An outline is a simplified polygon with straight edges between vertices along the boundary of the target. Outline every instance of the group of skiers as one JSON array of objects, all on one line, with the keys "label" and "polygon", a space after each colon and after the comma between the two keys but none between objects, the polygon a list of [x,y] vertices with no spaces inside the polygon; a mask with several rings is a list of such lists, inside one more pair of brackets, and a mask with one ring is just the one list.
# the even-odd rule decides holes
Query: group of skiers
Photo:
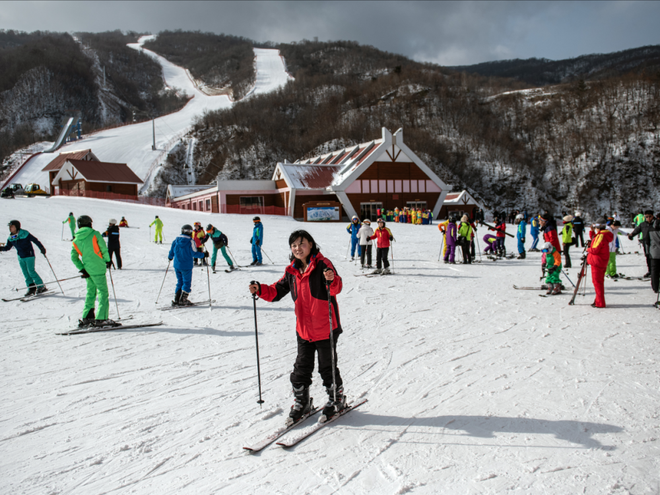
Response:
[{"label": "group of skiers", "polygon": [[353,216],[351,222],[346,228],[347,232],[351,235],[350,244],[351,262],[355,259],[356,250],[361,262],[361,267],[369,269],[373,268],[372,263],[372,242],[375,238],[377,247],[376,262],[376,269],[371,273],[375,274],[386,275],[391,273],[388,257],[392,241],[394,241],[394,237],[390,229],[386,227],[386,221],[382,218],[377,218],[377,227],[375,232],[371,226],[371,222],[368,218],[361,222],[357,216]]}]

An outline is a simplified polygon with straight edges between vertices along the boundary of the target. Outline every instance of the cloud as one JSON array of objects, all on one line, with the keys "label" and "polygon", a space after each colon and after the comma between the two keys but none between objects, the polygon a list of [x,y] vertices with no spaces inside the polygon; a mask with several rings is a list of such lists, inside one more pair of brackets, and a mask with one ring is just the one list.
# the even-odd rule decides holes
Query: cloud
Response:
[{"label": "cloud", "polygon": [[105,1],[83,2],[3,2],[0,11],[0,29],[98,32],[117,29],[156,33],[168,29],[197,30],[241,36],[260,41],[290,42],[303,39],[336,40],[352,40],[419,60],[448,65],[464,65],[506,58],[544,57],[554,59],[570,58],[588,53],[613,51],[660,42],[660,30],[656,28],[660,13],[660,2],[516,2],[375,2],[312,2],[304,1],[282,2],[185,2],[161,1],[145,2]]}]

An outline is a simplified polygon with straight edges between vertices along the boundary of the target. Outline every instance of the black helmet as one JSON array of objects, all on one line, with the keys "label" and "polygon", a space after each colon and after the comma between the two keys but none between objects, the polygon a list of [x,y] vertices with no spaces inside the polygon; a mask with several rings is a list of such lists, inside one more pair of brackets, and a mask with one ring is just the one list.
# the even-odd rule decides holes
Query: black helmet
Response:
[{"label": "black helmet", "polygon": [[253,219],[253,222],[260,221],[260,217],[259,216],[255,216]]},{"label": "black helmet", "polygon": [[181,229],[181,233],[187,235],[192,235],[193,231],[193,227],[191,225],[187,224],[185,224]]},{"label": "black helmet", "polygon": [[159,218],[158,214],[157,216],[156,214],[155,218]]},{"label": "black helmet", "polygon": [[86,215],[81,215],[77,220],[77,224],[78,228],[88,227],[92,227],[92,218]]},{"label": "black helmet", "polygon": [[18,232],[19,231],[21,227],[20,221],[16,220],[11,220],[8,224],[8,226],[12,226],[13,224],[16,228]]},{"label": "black helmet", "polygon": [[69,216],[74,216],[73,213],[74,212],[70,212]]},{"label": "black helmet", "polygon": [[214,228],[215,227],[211,224],[208,224],[206,228],[206,231],[209,232],[213,230]]}]

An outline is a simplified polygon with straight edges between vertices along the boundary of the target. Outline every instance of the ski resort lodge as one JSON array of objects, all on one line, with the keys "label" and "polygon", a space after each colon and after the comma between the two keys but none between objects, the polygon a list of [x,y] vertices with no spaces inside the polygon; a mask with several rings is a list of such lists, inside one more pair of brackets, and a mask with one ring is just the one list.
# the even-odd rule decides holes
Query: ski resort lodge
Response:
[{"label": "ski resort lodge", "polygon": [[394,134],[383,127],[380,139],[292,163],[277,163],[271,180],[220,180],[216,186],[169,186],[165,204],[174,208],[220,213],[269,214],[285,215],[308,221],[339,221],[345,216],[375,219],[378,209],[392,210],[405,207],[431,209],[437,219],[449,190],[448,186],[405,145],[402,128]]}]

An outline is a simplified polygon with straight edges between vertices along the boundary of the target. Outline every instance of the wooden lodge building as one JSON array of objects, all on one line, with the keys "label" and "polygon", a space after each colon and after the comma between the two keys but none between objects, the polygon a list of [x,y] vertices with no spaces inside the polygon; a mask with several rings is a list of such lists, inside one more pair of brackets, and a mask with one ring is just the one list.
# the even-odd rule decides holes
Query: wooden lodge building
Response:
[{"label": "wooden lodge building", "polygon": [[342,220],[344,216],[375,219],[378,208],[389,210],[406,207],[431,209],[437,219],[449,190],[448,186],[404,143],[403,128],[393,133],[382,127],[382,138],[312,158],[277,164],[271,180],[236,180],[218,181],[217,185],[199,190],[188,189],[185,195],[176,194],[187,186],[169,186],[166,204],[170,207],[218,213],[278,214],[308,221],[329,220]]},{"label": "wooden lodge building", "polygon": [[62,152],[42,169],[42,172],[48,172],[48,187],[52,189],[55,178],[67,159],[90,161],[100,161],[89,148],[84,150],[78,150],[66,152]]},{"label": "wooden lodge building", "polygon": [[138,198],[138,185],[143,183],[138,176],[125,164],[85,160],[78,160],[67,158],[54,178],[51,185],[56,194],[84,196],[86,192],[101,193],[109,193]]}]

